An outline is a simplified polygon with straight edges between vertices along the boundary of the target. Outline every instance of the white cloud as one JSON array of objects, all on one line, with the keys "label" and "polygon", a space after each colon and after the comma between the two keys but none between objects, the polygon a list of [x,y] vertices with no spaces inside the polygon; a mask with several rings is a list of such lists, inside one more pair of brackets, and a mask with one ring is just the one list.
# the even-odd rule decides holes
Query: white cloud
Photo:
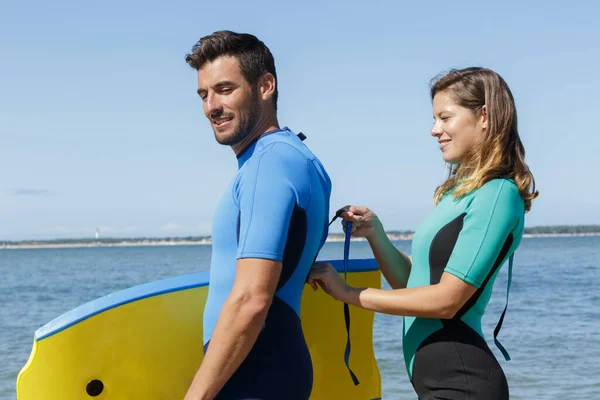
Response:
[{"label": "white cloud", "polygon": [[108,226],[101,226],[94,228],[82,228],[70,227],[62,225],[57,225],[52,228],[52,231],[56,233],[67,234],[84,234],[95,235],[97,229],[101,235],[105,234],[128,233],[138,231],[138,227],[134,226],[128,226],[123,228],[119,228]]},{"label": "white cloud", "polygon": [[176,223],[170,222],[160,227],[160,230],[167,231],[180,231],[184,229],[185,228],[181,225]]},{"label": "white cloud", "polygon": [[[106,226],[101,226],[96,229],[98,229],[100,233],[115,233],[120,231],[120,229]],[[93,231],[95,232],[95,228]]]},{"label": "white cloud", "polygon": [[196,226],[196,230],[199,234],[204,235],[211,235],[212,225],[210,222],[204,222],[202,223],[201,223]]},{"label": "white cloud", "polygon": [[55,232],[60,233],[74,233],[78,231],[79,230],[75,229],[65,226],[59,225],[57,226],[55,226],[51,229]]},{"label": "white cloud", "polygon": [[55,194],[53,191],[48,190],[44,189],[26,188],[15,188],[17,189],[8,190],[6,193],[11,196],[51,196]]}]

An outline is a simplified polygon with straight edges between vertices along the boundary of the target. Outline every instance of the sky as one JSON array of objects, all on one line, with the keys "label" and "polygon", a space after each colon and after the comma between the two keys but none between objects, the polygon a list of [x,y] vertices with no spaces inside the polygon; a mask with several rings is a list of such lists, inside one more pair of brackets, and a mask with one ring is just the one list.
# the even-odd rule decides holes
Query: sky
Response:
[{"label": "sky", "polygon": [[505,78],[516,100],[520,133],[540,195],[526,217],[526,226],[566,224],[600,224],[600,188],[596,160],[600,145],[598,123],[600,47],[599,2],[504,1],[500,2],[288,1],[37,1],[3,0],[0,24],[0,240],[91,238],[99,228],[101,237],[166,237],[210,234],[215,207],[238,166],[232,149],[217,144],[196,92],[196,74],[183,59],[201,36],[223,29],[251,33],[263,40],[275,56],[279,89],[279,124],[307,136],[305,143],[322,160],[332,180],[331,210],[350,204],[369,206],[380,216],[387,230],[414,230],[433,207],[432,193],[448,174],[436,141],[429,133],[433,122],[428,84],[433,77],[452,68],[479,66],[493,69]]}]

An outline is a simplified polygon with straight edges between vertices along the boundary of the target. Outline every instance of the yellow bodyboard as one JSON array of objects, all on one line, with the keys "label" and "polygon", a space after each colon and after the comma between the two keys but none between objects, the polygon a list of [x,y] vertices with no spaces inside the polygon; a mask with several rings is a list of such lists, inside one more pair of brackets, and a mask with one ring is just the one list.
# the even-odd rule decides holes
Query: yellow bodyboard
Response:
[{"label": "yellow bodyboard", "polygon": [[[202,273],[158,281],[106,296],[74,309],[39,329],[36,333],[30,358],[17,377],[17,400],[162,400],[183,399],[193,377],[203,359],[202,326],[202,312],[208,291],[208,274]],[[301,307],[301,321],[313,363],[314,383],[311,398],[316,400],[349,399],[379,399],[381,395],[380,376],[373,349],[373,313],[350,305],[351,325],[351,350],[349,364],[361,383],[354,384],[344,360],[347,336],[342,303],[335,301],[320,290],[315,292],[307,285],[304,292]],[[374,260],[350,260],[348,283],[355,286],[380,288],[381,277]],[[343,269],[341,261],[332,261],[337,270]]]}]

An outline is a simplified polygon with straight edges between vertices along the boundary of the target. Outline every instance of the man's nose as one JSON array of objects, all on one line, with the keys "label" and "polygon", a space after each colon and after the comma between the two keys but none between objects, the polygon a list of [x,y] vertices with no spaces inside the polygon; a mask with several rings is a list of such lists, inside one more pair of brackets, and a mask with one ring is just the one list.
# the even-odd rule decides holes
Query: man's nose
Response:
[{"label": "man's nose", "polygon": [[219,98],[219,96],[215,96],[214,94],[209,94],[209,95],[206,100],[207,113],[209,117],[213,118],[217,117],[222,113],[223,109],[222,104]]}]

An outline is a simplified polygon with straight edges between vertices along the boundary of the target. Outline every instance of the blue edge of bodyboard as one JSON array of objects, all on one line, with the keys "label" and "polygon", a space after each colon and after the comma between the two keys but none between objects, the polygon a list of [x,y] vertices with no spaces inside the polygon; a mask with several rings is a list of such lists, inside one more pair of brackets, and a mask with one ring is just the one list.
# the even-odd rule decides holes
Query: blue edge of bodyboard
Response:
[{"label": "blue edge of bodyboard", "polygon": [[[119,306],[149,297],[200,287],[207,286],[209,282],[209,272],[200,272],[202,273],[191,274],[159,280],[125,289],[91,301],[69,311],[46,324],[35,332],[35,340],[40,341],[72,326],[95,315]],[[350,259],[348,263],[347,272],[365,272],[379,270],[375,259]],[[323,260],[331,263],[338,272],[344,272],[343,260]]]}]

